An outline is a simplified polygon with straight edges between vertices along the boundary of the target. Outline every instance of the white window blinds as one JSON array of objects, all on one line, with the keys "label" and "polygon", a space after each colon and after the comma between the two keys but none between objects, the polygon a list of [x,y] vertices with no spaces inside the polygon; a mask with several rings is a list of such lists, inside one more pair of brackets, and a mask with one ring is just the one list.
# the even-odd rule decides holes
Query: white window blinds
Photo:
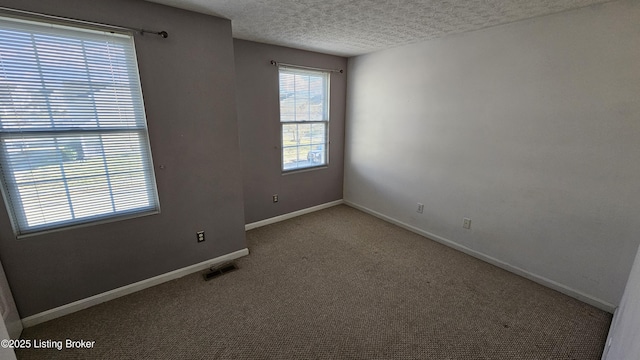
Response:
[{"label": "white window blinds", "polygon": [[4,196],[17,235],[118,217],[157,212],[159,207],[133,40],[131,36],[0,17],[0,163]]}]

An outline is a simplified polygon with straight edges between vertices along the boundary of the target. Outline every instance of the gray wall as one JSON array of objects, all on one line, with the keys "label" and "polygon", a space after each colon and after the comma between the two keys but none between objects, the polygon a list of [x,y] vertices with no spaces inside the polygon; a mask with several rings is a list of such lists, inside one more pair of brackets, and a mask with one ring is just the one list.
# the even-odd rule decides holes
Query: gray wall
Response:
[{"label": "gray wall", "polygon": [[[345,199],[538,276],[606,305],[618,305],[639,243],[638,215],[640,204],[640,1],[620,1],[402,47],[350,59],[345,162]],[[463,216],[472,218],[472,230],[462,229]],[[425,203],[424,215],[416,212],[417,202]]]},{"label": "gray wall", "polygon": [[[170,37],[166,40],[154,35],[136,36],[136,46],[162,213],[158,215],[52,233],[15,240],[5,207],[0,207],[0,255],[22,318],[48,309],[245,248],[241,164],[238,140],[231,21],[170,8],[142,1],[112,0],[79,1],[71,0],[42,1],[28,0],[0,0],[0,5],[10,7],[105,23],[167,31]],[[199,230],[205,230],[207,241],[198,245],[195,234]]]},{"label": "gray wall", "polygon": [[[330,146],[329,163],[328,168],[282,175],[281,168],[278,78],[277,68],[270,64],[270,60],[312,67],[346,70],[347,62],[346,58],[234,39],[240,143],[243,165],[243,186],[245,198],[245,223],[250,223],[336,200],[342,199],[344,156],[344,127],[346,84],[346,74],[332,73],[330,81]],[[279,194],[279,203],[272,203],[272,194]]]},{"label": "gray wall", "polygon": [[608,344],[604,354],[603,359],[617,360],[632,359],[640,359],[640,250],[636,256],[620,305],[616,312],[612,326],[609,335]]}]

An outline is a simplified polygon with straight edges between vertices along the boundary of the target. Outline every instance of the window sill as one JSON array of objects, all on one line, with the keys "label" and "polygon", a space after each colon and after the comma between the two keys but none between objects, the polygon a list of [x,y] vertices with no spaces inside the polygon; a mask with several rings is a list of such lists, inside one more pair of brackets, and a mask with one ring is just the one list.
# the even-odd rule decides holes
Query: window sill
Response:
[{"label": "window sill", "polygon": [[118,216],[111,217],[84,223],[79,223],[61,227],[48,229],[38,230],[29,233],[16,235],[16,239],[20,240],[21,239],[63,231],[109,223],[132,219],[142,217],[159,214],[161,210],[152,210],[150,211],[134,213],[126,215]]},{"label": "window sill", "polygon": [[289,175],[301,173],[314,171],[319,170],[328,169],[328,164],[324,165],[317,166],[311,167],[309,167],[301,169],[297,169],[282,171],[282,175],[284,176]]}]

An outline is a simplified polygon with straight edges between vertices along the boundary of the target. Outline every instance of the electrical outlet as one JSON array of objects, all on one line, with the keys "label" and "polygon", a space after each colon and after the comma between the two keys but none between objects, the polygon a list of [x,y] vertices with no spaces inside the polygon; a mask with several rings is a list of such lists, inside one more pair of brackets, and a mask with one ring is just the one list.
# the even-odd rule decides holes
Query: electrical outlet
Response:
[{"label": "electrical outlet", "polygon": [[278,194],[274,194],[272,197],[273,203],[277,203],[278,201]]},{"label": "electrical outlet", "polygon": [[422,214],[424,210],[424,205],[420,203],[418,203],[417,206],[417,213],[421,213]]},{"label": "electrical outlet", "polygon": [[471,219],[467,218],[463,218],[463,228],[468,229],[472,228],[471,227]]},{"label": "electrical outlet", "polygon": [[199,231],[196,233],[197,237],[197,241],[198,243],[206,241],[205,240],[205,232],[203,231]]}]

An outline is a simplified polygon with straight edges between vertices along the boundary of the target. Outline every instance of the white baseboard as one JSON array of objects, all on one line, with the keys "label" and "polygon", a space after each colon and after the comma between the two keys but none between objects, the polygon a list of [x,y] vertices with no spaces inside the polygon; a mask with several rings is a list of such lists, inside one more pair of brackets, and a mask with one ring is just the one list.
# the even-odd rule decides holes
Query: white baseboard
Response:
[{"label": "white baseboard", "polygon": [[249,250],[246,248],[222,256],[176,270],[157,276],[131,284],[99,294],[58,307],[27,317],[22,319],[23,326],[26,328],[75,312],[85,309],[98,304],[124,296],[156,285],[182,277],[198,271],[204,270],[215,265],[236,259],[245,256],[249,254]]},{"label": "white baseboard", "polygon": [[296,211],[278,216],[248,224],[245,225],[245,231],[272,224],[293,218],[299,216],[331,207],[345,203],[342,199],[319,205]]},{"label": "white baseboard", "polygon": [[467,254],[508,271],[533,281],[537,283],[567,295],[605,311],[612,313],[616,310],[616,306],[600,299],[591,296],[554,281],[530,272],[495,258],[426,231],[370,209],[347,200],[343,202],[350,206],[418,234]]},{"label": "white baseboard", "polygon": [[614,313],[605,344],[601,360],[606,360],[608,356],[609,351],[612,344],[613,338],[615,334],[617,327],[618,320],[624,306],[624,302],[621,306],[617,307]]}]

